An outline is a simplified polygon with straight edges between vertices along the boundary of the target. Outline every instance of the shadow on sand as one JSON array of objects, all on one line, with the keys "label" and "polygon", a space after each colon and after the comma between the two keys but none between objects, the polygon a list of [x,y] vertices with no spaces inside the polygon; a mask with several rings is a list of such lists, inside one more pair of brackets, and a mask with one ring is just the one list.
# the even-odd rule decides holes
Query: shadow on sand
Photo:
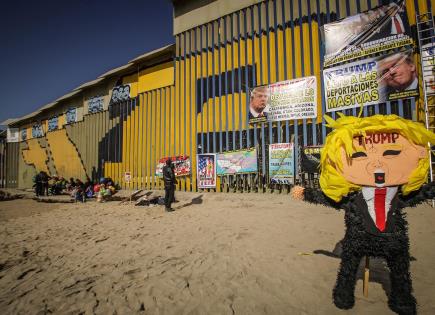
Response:
[{"label": "shadow on sand", "polygon": [[[391,290],[390,284],[389,271],[387,264],[385,260],[381,258],[376,258],[370,257],[369,267],[370,271],[370,275],[369,282],[373,282],[381,284],[384,291],[388,296]],[[314,250],[313,253],[323,255],[334,258],[340,259],[342,252],[342,244],[340,240],[335,246],[332,251],[323,250],[323,249]],[[357,273],[356,280],[364,280],[365,258],[364,256],[360,263]],[[416,258],[411,256],[410,261],[416,261]]]},{"label": "shadow on sand", "polygon": [[202,194],[197,197],[193,198],[190,202],[182,205],[175,208],[173,209],[178,210],[188,206],[202,204],[203,202],[202,198],[203,196]]}]

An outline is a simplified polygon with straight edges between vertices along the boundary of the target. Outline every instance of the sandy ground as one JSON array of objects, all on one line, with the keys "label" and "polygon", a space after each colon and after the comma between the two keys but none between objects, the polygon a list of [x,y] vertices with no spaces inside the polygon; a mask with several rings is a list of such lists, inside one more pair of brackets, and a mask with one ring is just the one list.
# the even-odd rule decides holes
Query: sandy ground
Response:
[{"label": "sandy ground", "polygon": [[[387,305],[386,293],[389,289],[388,270],[382,260],[371,261],[371,279],[368,299],[362,295],[362,263],[356,290],[356,305],[351,311],[341,311],[332,304],[331,294],[340,260],[330,254],[344,233],[343,212],[292,200],[288,195],[252,194],[176,193],[179,203],[174,204],[176,212],[164,213],[163,206],[139,207],[112,202],[103,204],[92,202],[84,204],[47,204],[29,200],[0,202],[0,314],[253,314],[392,314]],[[410,227],[411,253],[415,259],[411,264],[415,295],[418,301],[420,314],[435,314],[435,250],[435,210],[426,204],[408,211]]]}]

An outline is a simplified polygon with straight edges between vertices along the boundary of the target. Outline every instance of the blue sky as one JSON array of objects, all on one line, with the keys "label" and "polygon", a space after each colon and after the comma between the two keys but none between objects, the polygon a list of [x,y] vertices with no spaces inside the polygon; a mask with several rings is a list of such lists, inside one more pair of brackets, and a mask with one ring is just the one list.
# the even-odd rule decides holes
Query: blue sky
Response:
[{"label": "blue sky", "polygon": [[20,117],[31,112],[65,94],[85,82],[93,79],[110,69],[117,67],[146,52],[173,43],[172,28],[172,3],[168,0],[125,0],[121,1],[107,0],[47,0],[31,1],[16,0],[2,3],[0,14],[0,69],[1,73],[0,96],[0,123],[8,118]]}]

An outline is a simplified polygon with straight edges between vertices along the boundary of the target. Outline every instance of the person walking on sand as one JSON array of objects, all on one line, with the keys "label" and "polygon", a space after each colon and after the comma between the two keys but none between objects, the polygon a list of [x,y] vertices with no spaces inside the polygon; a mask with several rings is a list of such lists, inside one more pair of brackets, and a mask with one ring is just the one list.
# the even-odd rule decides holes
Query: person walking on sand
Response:
[{"label": "person walking on sand", "polygon": [[171,208],[171,204],[174,200],[175,183],[176,183],[175,175],[174,170],[172,166],[172,162],[170,158],[166,161],[166,165],[163,168],[163,176],[165,191],[165,210],[168,212],[175,211]]}]

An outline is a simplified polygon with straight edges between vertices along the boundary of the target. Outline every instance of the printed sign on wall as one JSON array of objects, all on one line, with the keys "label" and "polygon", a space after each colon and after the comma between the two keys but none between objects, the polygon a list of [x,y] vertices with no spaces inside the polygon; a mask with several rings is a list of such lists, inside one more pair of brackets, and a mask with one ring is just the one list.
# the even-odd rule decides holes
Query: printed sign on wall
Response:
[{"label": "printed sign on wall", "polygon": [[27,129],[22,129],[21,132],[21,140],[23,141],[27,140]]},{"label": "printed sign on wall", "polygon": [[197,154],[197,178],[198,188],[216,188],[216,154]]},{"label": "printed sign on wall", "polygon": [[422,50],[423,52],[422,56],[423,66],[423,78],[426,83],[426,92],[429,93],[435,93],[435,43],[430,43],[422,46]]},{"label": "printed sign on wall", "polygon": [[313,118],[317,117],[317,82],[315,76],[311,76],[292,80],[283,81],[268,85],[258,86],[250,90],[249,113],[249,123],[256,123],[270,121],[279,121],[297,119]]},{"label": "printed sign on wall", "polygon": [[77,108],[71,108],[67,110],[65,114],[66,118],[66,123],[69,124],[77,122]]},{"label": "printed sign on wall", "polygon": [[340,110],[382,103],[382,102],[418,96],[418,79],[412,49],[408,51],[382,56],[367,59],[323,70],[326,101],[326,111],[330,112]]},{"label": "printed sign on wall", "polygon": [[320,151],[322,147],[323,146],[307,146],[303,148],[301,156],[301,168],[302,172],[309,173],[319,173],[320,159]]},{"label": "printed sign on wall", "polygon": [[114,87],[112,90],[112,94],[110,102],[110,104],[128,100],[130,99],[130,91],[131,89],[129,84],[125,84],[127,85],[122,85]]},{"label": "printed sign on wall", "polygon": [[[175,157],[170,157],[174,168],[175,176],[183,176],[190,175],[191,171],[191,167],[190,158],[187,156],[173,156]],[[165,166],[166,162],[169,158],[169,157],[165,157],[160,159],[156,168],[156,176],[162,177],[163,175],[163,167]]]},{"label": "printed sign on wall", "polygon": [[228,152],[218,153],[217,156],[217,175],[226,175],[248,173],[253,173],[258,171],[257,158],[257,153],[255,148],[252,149]]},{"label": "printed sign on wall", "polygon": [[48,121],[48,131],[53,131],[58,129],[58,117],[57,116],[50,118]]},{"label": "printed sign on wall", "polygon": [[269,144],[269,175],[271,183],[286,184],[292,184],[294,177],[294,160],[293,143],[279,143],[275,144]]},{"label": "printed sign on wall", "polygon": [[42,125],[40,124],[34,124],[32,127],[32,138],[37,138],[42,137],[44,136],[43,129]]},{"label": "printed sign on wall", "polygon": [[104,97],[102,96],[96,96],[91,98],[88,101],[88,113],[96,113],[104,110]]},{"label": "printed sign on wall", "polygon": [[278,121],[296,119],[314,118],[317,117],[317,85],[315,76],[306,77],[298,79],[279,82],[269,85],[270,95],[269,108],[267,120],[271,121]]},{"label": "printed sign on wall", "polygon": [[325,48],[324,68],[328,67],[338,63],[348,61],[366,56],[370,56],[385,51],[405,46],[411,46],[413,43],[411,32],[405,8],[405,1],[401,0],[396,3],[392,2],[388,5],[380,6],[371,10],[331,23],[323,25],[323,33]]},{"label": "printed sign on wall", "polygon": [[12,143],[19,142],[19,129],[17,128],[7,128],[7,141],[8,143]]}]

